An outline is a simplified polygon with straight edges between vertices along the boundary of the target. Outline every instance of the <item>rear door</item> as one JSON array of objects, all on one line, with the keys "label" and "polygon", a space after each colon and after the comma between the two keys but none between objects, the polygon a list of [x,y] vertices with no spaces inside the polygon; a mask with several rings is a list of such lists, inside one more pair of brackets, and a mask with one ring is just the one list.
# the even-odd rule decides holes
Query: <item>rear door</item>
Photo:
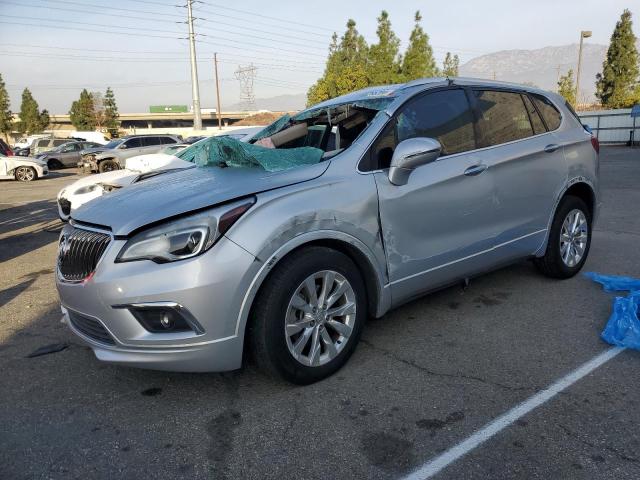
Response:
[{"label": "rear door", "polygon": [[[374,173],[379,195],[379,207],[393,300],[397,304],[425,291],[485,269],[493,264],[491,253],[496,232],[494,187],[490,172],[484,169],[475,151],[476,145],[473,116],[464,88],[455,88],[426,93],[409,101],[400,111],[374,145],[372,153],[380,171]],[[388,165],[396,145],[403,140],[414,137],[429,137],[438,139],[443,148],[441,157],[435,161],[414,170],[406,185],[397,186],[390,183],[388,177]]]},{"label": "rear door", "polygon": [[126,159],[138,155],[145,154],[144,150],[143,137],[135,137],[126,140],[121,148],[123,149],[119,151],[118,157],[122,159]]},{"label": "rear door", "polygon": [[473,89],[473,98],[478,118],[478,133],[480,149],[477,153],[481,162],[487,166],[495,183],[497,204],[494,221],[498,230],[496,240],[497,249],[495,253],[498,260],[505,261],[534,253],[543,242],[551,213],[558,193],[566,181],[566,169],[564,155],[555,134],[548,129],[529,96],[525,92],[482,88]]},{"label": "rear door", "polygon": [[159,153],[163,148],[163,137],[157,136],[150,136],[146,137],[143,137],[144,154]]}]

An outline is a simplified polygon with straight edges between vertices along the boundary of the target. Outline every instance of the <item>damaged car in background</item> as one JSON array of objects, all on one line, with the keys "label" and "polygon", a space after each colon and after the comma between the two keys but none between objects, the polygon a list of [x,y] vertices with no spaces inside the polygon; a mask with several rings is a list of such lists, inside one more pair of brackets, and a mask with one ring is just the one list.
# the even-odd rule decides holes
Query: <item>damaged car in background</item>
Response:
[{"label": "damaged car in background", "polygon": [[56,279],[64,320],[102,361],[145,368],[179,371],[226,371],[241,367],[244,348],[249,349],[262,369],[299,384],[315,382],[337,371],[353,353],[368,316],[379,317],[395,307],[428,292],[521,259],[532,259],[544,275],[568,279],[581,269],[587,257],[598,206],[598,143],[583,127],[561,96],[531,87],[487,81],[437,78],[363,90],[316,105],[294,116],[284,116],[245,143],[226,137],[205,140],[182,152],[182,159],[198,167],[170,172],[110,193],[75,210],[60,235]]},{"label": "damaged car in background", "polygon": [[184,161],[174,155],[161,153],[133,157],[126,160],[124,169],[110,171],[82,178],[63,188],[57,195],[58,216],[63,221],[67,221],[72,212],[83,205],[103,195],[149,178],[164,172],[195,167],[193,163]]}]

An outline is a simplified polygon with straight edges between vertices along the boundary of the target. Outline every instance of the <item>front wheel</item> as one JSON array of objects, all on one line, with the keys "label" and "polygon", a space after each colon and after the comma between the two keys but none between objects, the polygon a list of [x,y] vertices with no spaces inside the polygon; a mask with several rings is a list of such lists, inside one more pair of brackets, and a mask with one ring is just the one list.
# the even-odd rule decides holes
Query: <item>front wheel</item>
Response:
[{"label": "front wheel", "polygon": [[119,170],[119,166],[117,162],[113,160],[103,160],[99,165],[99,172],[101,173],[108,172],[116,170]]},{"label": "front wheel", "polygon": [[549,277],[563,279],[572,277],[580,271],[586,261],[590,247],[591,239],[591,214],[584,201],[577,197],[567,196],[561,202],[556,212],[550,231],[547,248],[544,256],[535,260],[535,264],[542,273]]},{"label": "front wheel", "polygon": [[266,281],[254,304],[250,338],[257,363],[269,373],[274,373],[293,383],[308,384],[322,379],[332,374],[344,365],[353,352],[359,339],[366,315],[365,287],[359,270],[349,257],[342,253],[326,247],[309,247],[294,253],[279,263]]},{"label": "front wheel", "polygon": [[37,174],[35,170],[31,167],[21,166],[16,169],[14,174],[17,181],[24,182],[29,182],[34,180],[37,178]]}]

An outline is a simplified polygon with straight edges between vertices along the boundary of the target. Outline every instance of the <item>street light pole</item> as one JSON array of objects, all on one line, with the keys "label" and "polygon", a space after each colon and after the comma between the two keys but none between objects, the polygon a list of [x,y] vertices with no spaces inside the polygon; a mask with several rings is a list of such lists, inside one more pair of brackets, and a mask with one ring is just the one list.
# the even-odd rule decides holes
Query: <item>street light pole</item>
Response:
[{"label": "street light pole", "polygon": [[576,88],[575,95],[576,109],[579,102],[579,88],[581,69],[583,43],[583,38],[588,38],[592,36],[592,31],[580,31],[580,40],[579,49],[577,70],[576,77]]},{"label": "street light pole", "polygon": [[192,6],[193,0],[187,0],[188,17],[189,39],[190,51],[191,73],[192,87],[193,109],[194,116],[193,127],[194,130],[202,130],[202,122],[200,104],[199,85],[197,68],[195,44],[195,35],[193,25],[193,21]]},{"label": "street light pole", "polygon": [[220,131],[222,128],[221,110],[220,99],[220,93],[218,73],[218,66],[217,53],[214,53],[214,65],[215,75],[216,89],[217,105],[217,109],[218,127]]}]

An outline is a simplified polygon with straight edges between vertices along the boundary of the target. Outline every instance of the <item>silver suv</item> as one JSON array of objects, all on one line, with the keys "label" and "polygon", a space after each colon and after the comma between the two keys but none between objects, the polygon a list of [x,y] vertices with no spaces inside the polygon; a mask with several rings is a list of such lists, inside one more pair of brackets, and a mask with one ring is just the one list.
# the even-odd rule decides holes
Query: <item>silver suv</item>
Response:
[{"label": "silver suv", "polygon": [[582,268],[588,254],[598,203],[598,144],[560,96],[531,87],[468,79],[430,79],[363,90],[317,105],[290,118],[285,117],[256,135],[249,145],[229,139],[201,142],[184,151],[200,168],[166,173],[92,202],[75,211],[60,237],[56,284],[69,328],[89,344],[99,360],[144,368],[184,371],[223,371],[240,368],[244,346],[250,347],[260,366],[295,383],[311,383],[338,370],[354,351],[367,317],[380,317],[392,308],[426,293],[522,259],[532,259],[542,273],[555,278],[570,278]]},{"label": "silver suv", "polygon": [[82,156],[78,166],[86,170],[103,173],[123,168],[126,159],[139,155],[151,154],[160,152],[169,145],[180,143],[181,141],[178,137],[171,135],[132,135],[112,140],[108,144],[99,147],[86,149],[81,152]]}]

